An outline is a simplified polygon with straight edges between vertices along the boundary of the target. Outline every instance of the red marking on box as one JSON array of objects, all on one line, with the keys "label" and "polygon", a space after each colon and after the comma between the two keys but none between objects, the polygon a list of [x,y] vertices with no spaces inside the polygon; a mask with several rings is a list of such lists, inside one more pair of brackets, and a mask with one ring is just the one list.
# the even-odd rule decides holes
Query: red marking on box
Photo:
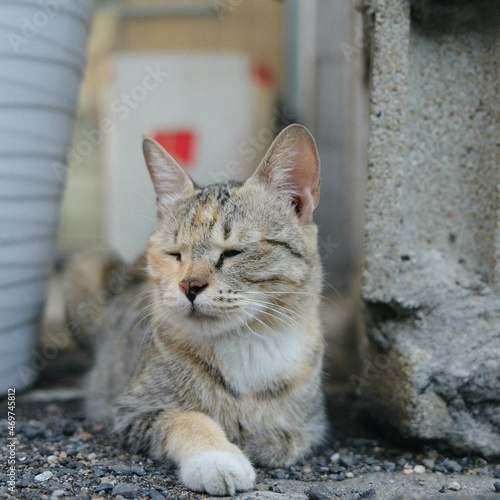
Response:
[{"label": "red marking on box", "polygon": [[272,71],[270,67],[264,61],[259,63],[255,63],[252,67],[252,72],[253,76],[257,83],[263,86],[270,86],[274,84],[274,79]]},{"label": "red marking on box", "polygon": [[185,168],[189,168],[194,161],[196,153],[197,141],[197,135],[192,129],[178,129],[176,130],[157,130],[152,135],[153,139],[157,141],[161,145]]}]

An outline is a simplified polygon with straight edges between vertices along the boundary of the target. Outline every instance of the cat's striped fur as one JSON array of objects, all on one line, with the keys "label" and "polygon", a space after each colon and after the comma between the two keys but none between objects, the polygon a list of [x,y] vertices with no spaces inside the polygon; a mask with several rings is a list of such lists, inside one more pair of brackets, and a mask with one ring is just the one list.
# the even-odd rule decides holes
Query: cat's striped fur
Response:
[{"label": "cat's striped fur", "polygon": [[[98,321],[103,341],[91,379],[88,407],[94,417],[110,417],[130,449],[147,451],[156,458],[171,458],[178,464],[181,481],[191,489],[217,495],[231,494],[254,487],[255,475],[251,463],[282,467],[293,463],[324,439],[325,427],[321,381],[323,343],[318,310],[321,285],[321,267],[317,249],[317,229],[311,218],[319,196],[319,161],[314,141],[305,127],[296,125],[286,128],[275,141],[255,174],[246,182],[196,187],[170,156],[155,141],[144,139],[144,154],[158,196],[158,227],[150,240],[147,252],[148,279],[141,283],[134,282],[109,301]],[[80,280],[73,271],[72,282]]]}]

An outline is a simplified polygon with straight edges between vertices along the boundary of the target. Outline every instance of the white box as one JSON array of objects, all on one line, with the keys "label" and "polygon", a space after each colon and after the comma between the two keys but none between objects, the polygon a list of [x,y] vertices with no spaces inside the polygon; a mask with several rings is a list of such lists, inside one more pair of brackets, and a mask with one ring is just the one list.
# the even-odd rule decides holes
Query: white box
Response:
[{"label": "white box", "polygon": [[249,166],[245,162],[245,141],[253,132],[257,91],[252,77],[250,62],[246,56],[233,53],[124,53],[113,58],[110,68],[111,83],[107,106],[110,112],[109,117],[101,122],[100,129],[105,138],[108,162],[106,168],[106,213],[105,235],[108,244],[129,261],[143,251],[154,227],[156,213],[154,192],[142,155],[142,136],[151,136],[168,143],[167,149],[186,169],[196,183],[207,184],[234,179],[245,179],[249,174]]}]

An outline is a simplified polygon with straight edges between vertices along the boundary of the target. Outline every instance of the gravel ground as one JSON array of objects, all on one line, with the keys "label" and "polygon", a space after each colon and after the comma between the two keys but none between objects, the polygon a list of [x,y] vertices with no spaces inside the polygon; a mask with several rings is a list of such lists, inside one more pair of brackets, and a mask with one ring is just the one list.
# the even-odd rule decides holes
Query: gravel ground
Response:
[{"label": "gravel ground", "polygon": [[[9,490],[9,475],[0,473],[0,498],[33,499],[71,499],[85,500],[106,498],[117,500],[137,498],[147,500],[207,498],[193,493],[181,486],[176,477],[175,468],[138,455],[131,455],[121,447],[119,440],[105,426],[91,424],[84,416],[79,391],[37,389],[16,398],[15,459],[16,488],[12,494]],[[403,447],[380,438],[366,437],[377,433],[377,429],[367,430],[366,421],[356,413],[356,404],[348,398],[339,396],[333,409],[334,441],[317,455],[286,469],[258,469],[256,490],[238,495],[242,499],[271,499],[312,500],[378,498],[388,499],[435,498],[500,498],[500,462],[493,463],[476,456],[462,457],[439,453],[430,447]],[[0,455],[2,463],[7,464],[9,456],[6,440],[2,440]],[[8,422],[5,418],[0,423],[2,436],[9,436]],[[2,400],[3,412],[7,413],[7,400]]]},{"label": "gravel ground", "polygon": [[[5,466],[0,472],[0,498],[57,500],[126,499],[154,500],[193,499],[210,498],[185,489],[177,480],[175,468],[145,457],[128,453],[108,428],[92,424],[85,417],[82,406],[81,378],[89,366],[89,360],[58,333],[56,342],[50,337],[55,332],[62,332],[64,328],[61,286],[52,286],[42,344],[67,346],[40,372],[37,386],[25,394],[17,394],[14,408],[15,428],[8,427],[8,399],[0,399],[0,462]],[[362,414],[358,400],[338,385],[335,394],[329,397],[332,426],[332,440],[328,447],[300,463],[286,469],[258,469],[256,490],[238,495],[240,500],[327,500],[340,498],[348,500],[369,498],[409,500],[416,498],[464,500],[470,498],[500,500],[500,461],[488,461],[476,456],[458,456],[450,452],[437,451],[428,445],[394,441],[394,436],[387,436]],[[16,485],[13,492],[9,491],[9,463],[15,453],[13,469]],[[328,316],[327,323],[340,332],[342,320],[338,315]],[[332,366],[342,366],[341,357],[331,360]],[[342,343],[337,343],[335,352],[342,350]],[[349,351],[343,356],[349,360],[353,354]],[[11,429],[15,441],[9,441]],[[345,367],[347,374],[353,367]]]}]

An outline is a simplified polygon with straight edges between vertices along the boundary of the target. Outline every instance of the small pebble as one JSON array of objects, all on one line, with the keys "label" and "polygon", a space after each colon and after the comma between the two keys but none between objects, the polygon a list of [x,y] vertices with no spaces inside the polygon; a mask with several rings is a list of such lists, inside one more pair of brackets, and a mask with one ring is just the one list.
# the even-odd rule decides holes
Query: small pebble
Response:
[{"label": "small pebble", "polygon": [[87,459],[91,461],[92,460],[94,460],[97,456],[97,454],[93,452],[91,453],[87,456]]},{"label": "small pebble", "polygon": [[435,465],[435,461],[431,459],[423,459],[422,461],[423,465],[429,469],[433,469]]},{"label": "small pebble", "polygon": [[331,472],[335,474],[339,474],[345,471],[346,470],[345,467],[337,465],[331,465],[329,468],[330,472]]},{"label": "small pebble", "polygon": [[109,492],[113,490],[114,486],[113,484],[109,483],[101,483],[99,487],[93,492],[97,493],[104,492]]},{"label": "small pebble", "polygon": [[113,489],[111,495],[116,496],[120,495],[125,498],[129,498],[132,499],[138,496],[139,491],[139,487],[137,485],[124,483],[118,483]]},{"label": "small pebble", "polygon": [[396,465],[394,462],[388,461],[384,461],[383,466],[385,470],[389,471],[393,471],[396,469]]},{"label": "small pebble", "polygon": [[334,499],[337,495],[324,485],[320,483],[320,485],[312,487],[305,491],[306,494],[309,500],[330,500]]},{"label": "small pebble", "polygon": [[462,472],[463,469],[461,465],[457,462],[453,460],[445,459],[442,464],[448,471],[453,472],[458,472],[456,473]]},{"label": "small pebble", "polygon": [[67,419],[61,423],[61,432],[66,436],[71,436],[78,430],[78,426],[73,420]]},{"label": "small pebble", "polygon": [[413,474],[414,470],[415,469],[409,468],[405,468],[404,467],[403,472],[405,475],[409,475]]},{"label": "small pebble", "polygon": [[169,496],[167,497],[162,495],[156,491],[152,490],[153,491],[148,491],[146,496],[149,497],[150,500],[174,500],[174,499],[173,495],[169,494],[168,493]]},{"label": "small pebble", "polygon": [[37,424],[27,424],[21,427],[21,433],[23,433],[27,438],[31,440],[39,437],[43,437],[42,438],[46,436],[46,431],[40,424],[36,423]]},{"label": "small pebble", "polygon": [[351,467],[357,463],[356,459],[346,456],[341,456],[339,460],[340,464],[347,468]]},{"label": "small pebble", "polygon": [[360,494],[360,498],[371,498],[376,497],[376,490],[373,488],[371,488],[365,491]]},{"label": "small pebble", "polygon": [[105,472],[101,469],[99,468],[95,468],[94,471],[94,476],[100,478],[98,477],[103,477],[105,476]]},{"label": "small pebble", "polygon": [[38,482],[46,481],[52,478],[53,474],[53,473],[49,471],[45,471],[45,472],[39,474],[34,477],[34,480]]},{"label": "small pebble", "polygon": [[114,464],[116,465],[111,465],[109,468],[114,472],[117,474],[122,475],[127,475],[131,473],[130,467],[123,464]]},{"label": "small pebble", "polygon": [[414,472],[418,474],[422,474],[426,472],[426,468],[422,465],[416,465],[413,470],[414,470]]},{"label": "small pebble", "polygon": [[330,456],[330,462],[335,464],[339,462],[340,458],[340,453],[335,453]]},{"label": "small pebble", "polygon": [[139,476],[145,476],[146,474],[144,467],[136,465],[134,465],[130,467],[130,472]]},{"label": "small pebble", "polygon": [[354,478],[354,473],[352,472],[346,472],[345,474],[345,478],[352,479],[350,478]]},{"label": "small pebble", "polygon": [[277,479],[285,479],[287,476],[287,472],[281,469],[277,469],[279,470],[276,470],[275,474],[274,474]]},{"label": "small pebble", "polygon": [[434,468],[433,466],[433,471],[443,473],[446,471],[445,467],[441,464],[435,464]]},{"label": "small pebble", "polygon": [[448,489],[452,491],[458,491],[461,489],[461,485],[456,481],[452,481],[448,486]]},{"label": "small pebble", "polygon": [[495,482],[494,484],[495,492],[498,492],[496,493],[500,492],[500,482]]}]

